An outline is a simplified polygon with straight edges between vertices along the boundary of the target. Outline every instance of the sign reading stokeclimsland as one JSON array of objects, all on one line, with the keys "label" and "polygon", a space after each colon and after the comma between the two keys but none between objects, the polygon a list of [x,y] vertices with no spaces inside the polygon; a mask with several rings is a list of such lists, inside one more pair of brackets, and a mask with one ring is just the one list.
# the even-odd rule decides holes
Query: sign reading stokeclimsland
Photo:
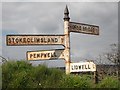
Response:
[{"label": "sign reading stokeclimsland", "polygon": [[82,62],[80,63],[70,63],[70,72],[83,72],[94,71],[92,72],[96,71],[96,65],[92,62]]},{"label": "sign reading stokeclimsland", "polygon": [[7,45],[10,46],[27,45],[62,45],[60,44],[64,45],[64,35],[7,35],[6,39],[7,41]]}]

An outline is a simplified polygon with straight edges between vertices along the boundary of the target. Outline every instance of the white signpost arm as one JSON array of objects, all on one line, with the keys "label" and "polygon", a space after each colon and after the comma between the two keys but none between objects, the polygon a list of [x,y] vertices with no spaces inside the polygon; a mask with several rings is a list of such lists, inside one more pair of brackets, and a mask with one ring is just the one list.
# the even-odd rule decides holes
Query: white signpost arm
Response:
[{"label": "white signpost arm", "polygon": [[65,58],[66,70],[66,74],[70,74],[70,37],[69,34],[70,36],[68,28],[69,22],[69,18],[70,20],[69,16],[69,12],[67,6],[67,4],[64,12],[64,28],[65,42]]}]

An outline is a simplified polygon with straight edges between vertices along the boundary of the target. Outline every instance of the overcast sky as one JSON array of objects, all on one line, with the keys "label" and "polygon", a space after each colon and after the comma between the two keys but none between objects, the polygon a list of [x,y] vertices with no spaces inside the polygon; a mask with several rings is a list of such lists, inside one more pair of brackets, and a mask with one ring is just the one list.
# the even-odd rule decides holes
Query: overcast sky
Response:
[{"label": "overcast sky", "polygon": [[[32,46],[6,46],[6,41],[5,39],[7,34],[64,34],[63,24],[64,24],[63,18],[64,16],[64,10],[67,3],[68,8],[70,13],[70,21],[75,22],[91,24],[98,25],[100,29],[100,34],[99,36],[83,34],[79,33],[71,33],[70,37],[71,61],[74,62],[78,62],[82,60],[84,61],[86,59],[91,59],[95,60],[101,54],[110,50],[109,45],[118,42],[118,3],[116,2],[79,2],[75,3],[71,2],[72,3],[66,2],[66,3],[58,2],[55,3],[53,2],[50,3],[46,2],[45,3],[41,2],[12,2],[11,3],[5,2],[7,3],[2,3],[2,48],[0,46],[0,50],[2,49],[2,54],[5,58],[21,60],[22,59],[26,59],[26,52],[28,51],[56,49],[62,49],[65,47],[61,46]],[[53,60],[49,61],[48,60],[44,61],[34,61],[31,63],[44,63],[48,65],[49,66],[64,66],[64,60]]]}]

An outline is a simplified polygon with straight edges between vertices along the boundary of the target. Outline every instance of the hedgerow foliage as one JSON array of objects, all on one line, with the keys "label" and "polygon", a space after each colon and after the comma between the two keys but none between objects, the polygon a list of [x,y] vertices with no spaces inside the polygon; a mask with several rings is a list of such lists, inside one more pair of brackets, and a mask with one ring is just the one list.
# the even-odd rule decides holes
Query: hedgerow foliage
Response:
[{"label": "hedgerow foliage", "polygon": [[11,62],[4,63],[2,66],[2,86],[4,89],[11,88],[45,88],[49,87],[53,88],[57,87],[57,83],[58,85],[60,80],[61,80],[63,73],[62,71],[57,69],[51,68],[47,68],[45,65],[33,66],[27,62],[23,61],[19,61],[15,62],[16,61],[9,61]]},{"label": "hedgerow foliage", "polygon": [[110,77],[106,77],[95,87],[100,88],[102,87],[103,88],[120,88],[120,81],[118,80],[119,79],[112,76],[108,76]]},{"label": "hedgerow foliage", "polygon": [[29,63],[25,61],[9,61],[5,63],[3,63],[2,68],[2,88],[5,90],[7,90],[9,88],[96,88],[94,87],[99,88],[117,88],[118,86],[119,81],[115,78],[111,77],[108,77],[104,79],[100,83],[96,84],[95,85],[93,81],[89,76],[83,75],[84,76],[78,75],[65,75],[65,73],[61,70],[53,68],[49,68],[44,65],[34,66],[33,66]]}]

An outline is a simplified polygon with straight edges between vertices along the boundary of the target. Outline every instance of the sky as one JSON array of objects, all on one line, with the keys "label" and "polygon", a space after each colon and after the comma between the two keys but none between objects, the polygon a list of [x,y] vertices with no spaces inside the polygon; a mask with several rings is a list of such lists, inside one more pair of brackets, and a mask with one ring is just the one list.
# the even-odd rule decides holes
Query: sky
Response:
[{"label": "sky", "polygon": [[[63,19],[64,15],[64,10],[66,5],[67,5],[69,10],[70,20],[71,22],[75,22],[88,24],[100,26],[99,27],[100,36],[77,33],[70,33],[70,50],[71,60],[72,62],[76,62],[85,61],[86,59],[95,60],[102,54],[106,52],[109,52],[110,48],[109,49],[110,44],[117,43],[118,43],[118,3],[116,2],[64,2],[2,2],[2,35],[0,35],[2,39],[2,47],[0,47],[0,51],[2,51],[2,56],[10,60],[10,59],[19,60],[25,59],[26,61],[26,52],[29,51],[43,50],[58,49],[63,49],[65,48],[61,45],[53,45],[41,46],[43,45],[35,46],[7,46],[6,43],[6,35],[11,34],[48,34],[46,35],[53,34],[64,34],[64,25],[63,27],[64,21]],[[49,66],[59,66],[65,66],[65,61],[60,59],[61,60],[53,60],[35,61],[31,61],[31,63],[36,64],[45,64]]]}]

